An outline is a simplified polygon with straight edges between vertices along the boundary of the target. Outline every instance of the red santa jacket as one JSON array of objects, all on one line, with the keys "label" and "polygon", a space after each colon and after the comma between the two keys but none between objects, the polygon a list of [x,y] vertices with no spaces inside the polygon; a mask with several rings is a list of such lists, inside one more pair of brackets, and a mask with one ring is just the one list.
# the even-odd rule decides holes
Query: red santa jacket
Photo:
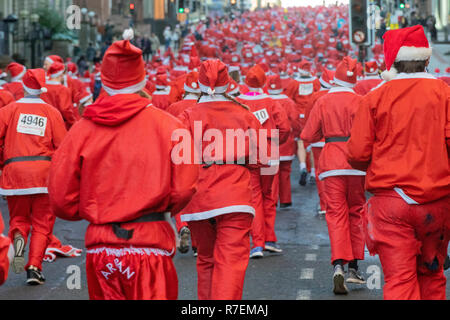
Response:
[{"label": "red santa jacket", "polygon": [[75,113],[76,110],[73,105],[71,91],[66,87],[54,81],[47,81],[46,86],[47,92],[41,94],[41,99],[54,107],[59,110],[66,124],[67,129],[70,129],[77,120]]},{"label": "red santa jacket", "polygon": [[[324,96],[318,99],[310,115],[307,123],[301,135],[301,139],[309,143],[313,143],[319,141],[323,138],[346,138],[350,137],[352,126],[352,122],[362,96],[356,95],[352,89],[344,87],[334,87]],[[320,158],[319,169],[319,179],[322,180],[328,177],[334,176],[355,175],[362,176],[366,174],[361,171],[353,169],[347,161],[347,144],[345,140],[340,142],[330,142],[325,145]]]},{"label": "red santa jacket", "polygon": [[177,117],[182,114],[185,110],[196,105],[197,104],[198,96],[194,94],[188,94],[184,99],[173,104],[168,108],[165,111],[169,113],[176,117]]},{"label": "red santa jacket", "polygon": [[[104,245],[131,246],[162,249],[167,253],[174,253],[175,237],[172,227],[165,221],[145,223],[126,223],[148,214],[170,212],[175,215],[185,206],[194,193],[198,174],[198,166],[181,164],[176,165],[170,160],[172,151],[177,143],[172,141],[172,135],[175,130],[184,128],[180,122],[170,115],[152,106],[151,101],[136,94],[123,94],[100,98],[86,109],[82,119],[76,123],[54,156],[50,174],[49,188],[51,205],[54,213],[60,218],[73,221],[85,219],[90,222],[85,241],[86,247],[91,248]],[[134,229],[133,237],[128,241],[115,236],[111,223],[122,223],[121,227],[128,230]]]},{"label": "red santa jacket", "polygon": [[378,76],[368,76],[370,77],[366,77],[362,80],[358,82],[353,89],[356,93],[362,96],[366,95],[368,93],[374,88],[378,86],[383,80]]},{"label": "red santa jacket", "polygon": [[0,194],[7,196],[36,194],[47,193],[48,174],[52,157],[55,151],[61,143],[66,133],[64,123],[60,113],[53,107],[38,98],[24,98],[5,107],[0,110],[0,141],[3,148],[3,171],[1,177],[1,185]]},{"label": "red santa jacket", "polygon": [[276,95],[269,95],[272,99],[280,104],[280,105],[285,111],[290,123],[291,129],[290,135],[286,142],[280,145],[280,161],[292,161],[295,157],[295,138],[300,135],[301,126],[300,121],[300,117],[294,101],[285,95],[281,94]]},{"label": "red santa jacket", "polygon": [[296,104],[300,115],[301,123],[301,129],[305,128],[306,120],[306,112],[307,108],[311,106],[311,101],[313,93],[320,90],[321,87],[320,82],[317,78],[313,77],[307,78],[300,78],[291,82],[288,87],[285,91],[285,94],[293,100]]},{"label": "red santa jacket", "polygon": [[175,102],[175,101],[172,97],[171,91],[172,93],[173,89],[171,86],[168,86],[166,90],[157,90],[152,93],[152,104],[156,107],[162,110],[167,110],[169,106]]},{"label": "red santa jacket", "polygon": [[16,101],[24,97],[24,91],[22,83],[22,81],[18,80],[19,81],[14,81],[3,85],[3,88],[7,90],[13,94],[14,98]]},{"label": "red santa jacket", "polygon": [[[262,129],[266,129],[269,141],[272,137],[271,131],[275,129],[279,130],[279,143],[278,147],[282,146],[289,138],[292,131],[290,123],[285,110],[282,107],[277,101],[272,99],[266,94],[261,94],[253,95],[256,93],[250,92],[249,93],[240,95],[237,100],[250,107],[250,110],[262,124]],[[269,158],[272,154],[272,150],[270,148],[271,144],[269,142],[268,147],[268,152]],[[274,160],[270,163],[276,164],[278,161]]]},{"label": "red santa jacket", "polygon": [[[329,90],[322,87],[321,90],[314,92],[312,96],[311,97],[311,101],[309,105],[307,107],[305,111],[305,124],[306,124],[308,120],[312,110],[314,107],[317,101],[318,100],[329,92]],[[322,140],[309,144],[310,147],[321,148],[325,147],[325,139],[322,139]]]},{"label": "red santa jacket", "polygon": [[[201,98],[195,108],[189,108],[179,118],[185,123],[193,134],[195,143],[199,145],[199,150],[202,154],[197,153],[197,162],[201,161],[206,164],[211,162],[222,163],[232,162],[233,164],[202,166],[200,170],[198,186],[198,190],[187,207],[182,211],[181,220],[186,222],[210,219],[222,215],[232,213],[246,213],[254,215],[255,211],[251,203],[250,174],[249,168],[258,167],[258,153],[257,149],[252,154],[251,142],[254,147],[256,142],[251,135],[243,140],[244,149],[242,153],[236,148],[236,144],[227,145],[227,129],[233,129],[246,131],[250,129],[258,132],[261,125],[251,112],[221,96],[206,96]],[[221,154],[211,147],[211,142],[204,139],[202,135],[217,134],[219,131],[223,137],[218,138],[223,141],[223,150]],[[251,164],[245,168],[244,164]],[[254,164],[249,160],[254,159]]]},{"label": "red santa jacket", "polygon": [[15,101],[14,96],[7,90],[0,87],[0,108],[1,108]]},{"label": "red santa jacket", "polygon": [[450,192],[450,168],[449,164],[450,136],[450,87],[426,73],[416,73],[412,74],[400,74],[393,80],[374,90],[364,97],[354,122],[351,138],[348,144],[348,159],[355,168],[367,170],[366,189],[375,194],[379,191],[388,189],[397,191],[401,197],[411,204],[424,204],[448,196]]}]

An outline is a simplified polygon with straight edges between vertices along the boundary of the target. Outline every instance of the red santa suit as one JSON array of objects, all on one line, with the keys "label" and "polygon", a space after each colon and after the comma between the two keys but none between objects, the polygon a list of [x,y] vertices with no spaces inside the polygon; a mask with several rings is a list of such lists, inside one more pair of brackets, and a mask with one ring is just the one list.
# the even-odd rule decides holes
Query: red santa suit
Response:
[{"label": "red santa suit", "polygon": [[255,212],[251,202],[250,173],[247,165],[251,165],[254,158],[254,167],[258,164],[257,156],[252,147],[256,141],[251,135],[243,141],[244,150],[235,154],[235,144],[227,145],[227,141],[223,141],[223,145],[212,149],[209,143],[201,141],[210,128],[209,134],[221,134],[224,138],[228,129],[246,130],[250,129],[256,132],[261,128],[259,122],[248,110],[221,95],[226,92],[229,81],[226,65],[218,60],[207,60],[202,64],[199,74],[199,81],[202,92],[206,94],[199,102],[196,107],[186,110],[180,117],[194,135],[195,150],[194,157],[195,163],[203,163],[200,172],[197,192],[189,204],[182,212],[182,221],[188,222],[190,230],[195,234],[198,248],[197,268],[198,278],[198,299],[203,300],[237,300],[242,299],[245,274],[249,262],[250,244],[249,233]]},{"label": "red santa suit", "polygon": [[[353,117],[359,105],[361,97],[348,87],[341,86],[330,89],[329,93],[317,101],[311,113],[305,128],[301,135],[301,139],[311,143],[326,139],[326,144],[322,152],[319,163],[319,178],[325,182],[325,188],[327,208],[326,218],[329,232],[331,248],[331,263],[341,259],[345,263],[355,260],[360,260],[364,259],[365,238],[362,228],[363,218],[363,207],[365,203],[364,182],[364,172],[354,169],[348,164],[346,156],[346,142],[350,136]],[[356,83],[356,61],[347,57],[339,64],[334,80],[336,84],[340,83],[350,85]]]},{"label": "red santa suit", "polygon": [[201,92],[199,88],[198,81],[198,72],[192,72],[188,74],[186,79],[186,83],[184,84],[185,96],[182,100],[172,104],[165,110],[169,113],[176,117],[180,115],[187,109],[191,107],[196,105],[198,99]]},{"label": "red santa suit", "polygon": [[[279,155],[275,154],[273,149],[269,144],[267,153],[273,166],[271,174],[263,174],[258,170],[252,170],[251,181],[251,187],[253,195],[253,205],[256,211],[251,233],[252,237],[252,253],[258,251],[258,257],[263,256],[260,250],[266,248],[266,245],[277,243],[277,238],[275,233],[276,207],[278,197],[274,194],[273,189],[275,177],[278,172],[279,159]],[[267,131],[268,140],[272,139],[272,130],[279,129],[279,143],[276,147],[285,143],[289,136],[291,129],[289,121],[285,111],[280,104],[269,97],[268,95],[259,93],[265,85],[267,79],[264,71],[258,64],[250,69],[245,80],[251,92],[239,96],[237,100],[250,107],[250,111],[260,120],[263,129]]]},{"label": "red santa suit", "polygon": [[14,62],[10,64],[9,64],[6,69],[9,74],[10,74],[11,78],[11,82],[3,85],[4,88],[12,93],[16,101],[24,97],[24,91],[22,83],[22,79],[26,71],[26,67],[20,64]]},{"label": "red santa suit", "polygon": [[382,81],[382,80],[378,74],[379,69],[376,61],[370,61],[365,63],[365,72],[366,76],[356,84],[357,85],[353,88],[355,92],[356,93],[363,96],[370,92],[373,88],[377,87]]},{"label": "red santa suit", "polygon": [[378,254],[383,268],[385,283],[383,290],[385,299],[401,300],[418,299],[446,299],[446,280],[443,270],[450,234],[450,169],[449,165],[450,135],[450,107],[449,103],[450,89],[446,84],[427,73],[400,73],[392,80],[394,58],[398,61],[409,60],[425,60],[432,55],[422,25],[387,32],[384,37],[387,72],[382,76],[389,81],[363,98],[360,109],[355,117],[351,138],[348,144],[348,158],[353,167],[367,171],[366,189],[375,195],[368,201],[366,226],[367,232],[367,244],[371,254]]},{"label": "red santa suit", "polygon": [[[50,174],[49,187],[53,212],[60,218],[73,221],[85,219],[90,222],[85,238],[87,253],[86,265],[89,294],[91,299],[124,300],[173,300],[177,298],[178,282],[172,258],[175,253],[175,232],[165,218],[165,212],[178,213],[190,199],[195,191],[198,168],[191,165],[175,164],[169,159],[175,144],[171,138],[174,131],[184,128],[182,124],[171,116],[151,105],[151,101],[131,92],[141,91],[145,85],[144,61],[141,50],[131,45],[129,40],[117,41],[106,51],[101,72],[102,82],[109,95],[99,99],[87,108],[82,119],[71,130],[55,155]],[[118,70],[120,73],[120,83],[116,83]]]},{"label": "red santa suit", "polygon": [[56,61],[50,68],[48,72],[50,78],[46,84],[47,91],[41,95],[42,100],[59,110],[66,124],[67,129],[70,129],[77,120],[77,119],[74,113],[75,109],[73,106],[72,97],[70,89],[66,87],[57,81],[51,80],[59,76],[61,76],[64,71],[64,66]]},{"label": "red santa suit", "polygon": [[279,199],[280,204],[292,204],[291,185],[291,172],[292,162],[295,157],[295,141],[294,139],[300,135],[300,118],[294,101],[282,93],[283,92],[281,80],[279,76],[270,76],[268,82],[268,92],[270,96],[274,101],[278,102],[285,111],[289,119],[291,130],[289,137],[286,142],[280,145],[280,168],[274,183],[275,185],[274,190],[275,194]]},{"label": "red santa suit", "polygon": [[10,238],[4,235],[3,232],[5,228],[2,216],[0,215],[0,285],[4,284],[8,278],[9,268],[14,256],[14,250],[12,246]]},{"label": "red santa suit", "polygon": [[25,268],[33,266],[41,270],[45,250],[49,242],[55,220],[55,216],[51,213],[47,189],[48,175],[53,154],[61,143],[66,133],[64,123],[60,114],[55,108],[47,104],[38,97],[45,82],[45,74],[42,69],[28,70],[23,79],[26,91],[35,97],[27,97],[0,109],[0,137],[3,142],[3,171],[1,177],[1,183],[0,194],[8,197],[8,205],[10,213],[10,224],[9,235],[12,240],[18,232],[23,238],[26,243],[31,229],[30,251],[28,263]]},{"label": "red santa suit", "polygon": [[[310,144],[310,145],[314,160],[315,171],[316,171],[315,177],[318,194],[320,202],[320,207],[319,214],[326,214],[326,197],[325,190],[324,181],[319,179],[319,177],[317,173],[320,169],[320,159],[321,153],[325,145],[325,138],[320,141],[316,142]],[[306,111],[306,122],[308,121],[310,114],[316,103],[319,99],[328,93],[332,86],[333,82],[334,75],[334,71],[329,70],[325,69],[322,74],[319,80],[322,86],[321,90],[314,93],[311,98],[311,103]]]}]

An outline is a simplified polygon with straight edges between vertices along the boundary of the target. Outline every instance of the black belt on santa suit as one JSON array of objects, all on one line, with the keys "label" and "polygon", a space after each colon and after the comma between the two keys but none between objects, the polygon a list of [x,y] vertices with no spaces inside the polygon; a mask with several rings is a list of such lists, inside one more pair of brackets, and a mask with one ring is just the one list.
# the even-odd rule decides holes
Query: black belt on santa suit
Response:
[{"label": "black belt on santa suit", "polygon": [[24,156],[22,157],[17,157],[11,158],[7,160],[4,162],[4,166],[5,166],[11,163],[20,162],[42,161],[50,161],[53,159],[49,156]]},{"label": "black belt on santa suit", "polygon": [[351,137],[330,137],[325,139],[325,143],[342,142],[348,142],[350,138]]},{"label": "black belt on santa suit", "polygon": [[129,221],[117,223],[111,223],[113,230],[114,234],[119,238],[121,239],[128,240],[132,239],[134,231],[134,229],[128,230],[121,227],[122,224],[131,223],[136,223],[155,222],[166,221],[165,214],[166,213],[148,213],[137,219]]}]

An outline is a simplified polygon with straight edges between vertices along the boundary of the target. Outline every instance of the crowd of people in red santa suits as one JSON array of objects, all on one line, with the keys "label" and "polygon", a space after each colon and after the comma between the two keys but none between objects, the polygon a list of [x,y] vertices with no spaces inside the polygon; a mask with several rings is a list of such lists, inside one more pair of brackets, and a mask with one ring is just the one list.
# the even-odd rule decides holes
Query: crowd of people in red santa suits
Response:
[{"label": "crowd of people in red santa suits", "polygon": [[[239,19],[213,22],[207,27],[200,22],[194,34],[187,35],[179,52],[157,53],[146,65],[141,59],[142,52],[129,43],[130,30],[106,52],[104,60],[90,72],[78,74],[76,64],[54,55],[47,57],[43,66],[44,80],[39,72],[13,62],[6,68],[11,80],[0,88],[0,123],[1,137],[4,144],[1,194],[8,197],[10,216],[9,236],[15,250],[11,250],[6,237],[0,239],[0,252],[5,258],[8,253],[16,271],[27,270],[30,284],[43,284],[42,261],[53,261],[57,255],[78,256],[81,250],[62,244],[52,233],[55,216],[69,220],[87,219],[91,224],[86,234],[88,284],[91,299],[177,299],[176,272],[172,263],[175,241],[181,253],[189,252],[189,239],[197,261],[199,299],[241,299],[248,260],[262,258],[266,252],[282,253],[275,232],[277,209],[292,207],[291,175],[294,158],[298,159],[301,186],[315,182],[320,201],[316,212],[326,217],[330,239],[335,294],[348,294],[346,283],[366,284],[357,264],[363,258],[368,234],[379,232],[380,225],[365,231],[369,218],[365,190],[385,190],[389,182],[372,182],[384,174],[385,159],[372,157],[360,146],[376,142],[360,123],[353,129],[354,117],[361,121],[359,108],[368,96],[376,103],[383,104],[373,91],[389,86],[380,76],[381,71],[393,69],[393,62],[385,58],[387,45],[377,44],[371,48],[373,59],[363,64],[354,59],[357,54],[348,37],[348,25],[338,26],[337,20],[347,19],[347,6],[265,10],[245,13]],[[197,121],[201,121],[203,131],[212,128],[224,132],[230,128],[278,130],[277,138],[269,134],[268,141],[278,139],[279,155],[267,161],[258,158],[257,164],[222,164],[228,157],[205,159],[201,167],[171,165],[163,156],[153,161],[151,171],[136,159],[168,153],[172,148],[169,129],[186,128],[194,132]],[[416,284],[403,277],[410,271],[388,247],[389,240],[377,234],[380,239],[377,249],[372,243],[371,252],[380,254],[386,277],[385,299],[445,299],[442,268],[446,246],[439,247],[439,255],[425,239],[417,240],[415,244],[427,243],[421,262],[432,267],[417,266]],[[448,204],[448,163],[441,151],[430,151],[444,160],[434,181],[424,181],[428,193],[436,184],[439,196],[421,196],[420,187],[405,188],[395,185],[397,194],[386,192],[372,199],[372,205],[386,215],[386,197],[416,198],[419,204],[440,203],[427,207],[431,220],[448,221],[442,214]],[[16,144],[37,144],[21,135],[8,134],[8,121],[22,121],[16,109],[36,105],[51,105],[58,110],[52,130],[51,144],[40,141],[41,147],[19,149]],[[435,70],[443,81],[428,86],[442,91],[434,97],[438,105],[447,96],[447,113],[450,72],[448,67],[444,75]],[[418,30],[403,33],[401,40],[416,47],[427,47]],[[419,179],[406,170],[416,170],[410,165],[405,171],[390,168],[385,171],[401,181]],[[23,253],[32,226],[29,262],[25,267]],[[175,222],[174,228],[162,214],[149,217],[148,213],[171,211]],[[152,146],[145,147],[145,135],[157,137]],[[368,160],[374,162],[369,181],[366,176]],[[448,243],[448,224],[439,241]],[[450,119],[447,114],[445,128],[448,145]],[[7,276],[6,263],[1,263],[0,276]],[[143,274],[152,272],[165,275],[158,279]],[[101,179],[113,170],[116,180]],[[368,137],[353,138],[352,129]],[[274,173],[263,174],[262,168],[275,168]],[[21,178],[25,170],[34,178]],[[348,278],[344,278],[344,267],[348,263]],[[242,159],[251,157],[248,147]],[[20,158],[37,156],[42,158],[24,160]],[[49,214],[49,192],[53,214]],[[410,255],[406,248],[399,257]],[[44,180],[51,170],[50,182]]]}]

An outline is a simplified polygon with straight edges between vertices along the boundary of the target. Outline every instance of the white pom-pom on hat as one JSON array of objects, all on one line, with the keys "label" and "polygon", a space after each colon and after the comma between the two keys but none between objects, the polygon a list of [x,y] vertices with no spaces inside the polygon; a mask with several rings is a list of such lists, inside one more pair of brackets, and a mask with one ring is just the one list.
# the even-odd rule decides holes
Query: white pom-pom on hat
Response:
[{"label": "white pom-pom on hat", "polygon": [[196,89],[197,87],[197,83],[193,82],[191,85],[192,88]]},{"label": "white pom-pom on hat", "polygon": [[123,39],[126,40],[131,41],[134,37],[134,32],[132,28],[128,28],[130,29],[126,29],[123,34]]},{"label": "white pom-pom on hat", "polygon": [[347,76],[349,77],[351,77],[355,74],[353,72],[349,71],[347,71]]},{"label": "white pom-pom on hat", "polygon": [[48,92],[48,89],[46,87],[42,87],[41,90],[42,93],[44,93]]}]

